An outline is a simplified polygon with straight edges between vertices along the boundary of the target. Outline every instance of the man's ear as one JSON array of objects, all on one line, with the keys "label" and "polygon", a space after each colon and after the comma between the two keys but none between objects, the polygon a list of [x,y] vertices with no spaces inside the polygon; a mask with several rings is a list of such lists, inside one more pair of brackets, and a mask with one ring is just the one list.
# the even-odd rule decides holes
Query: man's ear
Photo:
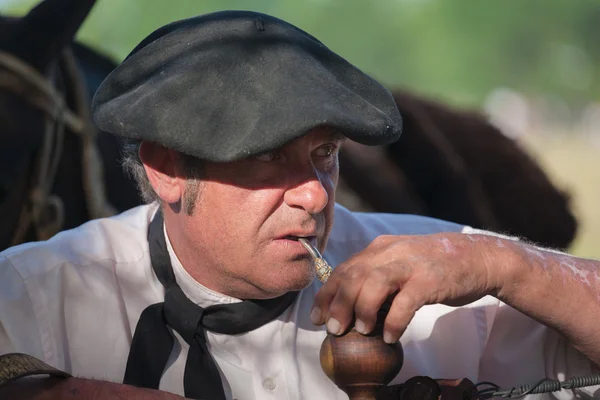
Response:
[{"label": "man's ear", "polygon": [[143,141],[140,146],[139,155],[144,167],[150,183],[158,197],[167,204],[173,204],[181,201],[185,185],[185,178],[179,174],[178,161],[179,156],[177,152],[166,148],[157,144]]}]

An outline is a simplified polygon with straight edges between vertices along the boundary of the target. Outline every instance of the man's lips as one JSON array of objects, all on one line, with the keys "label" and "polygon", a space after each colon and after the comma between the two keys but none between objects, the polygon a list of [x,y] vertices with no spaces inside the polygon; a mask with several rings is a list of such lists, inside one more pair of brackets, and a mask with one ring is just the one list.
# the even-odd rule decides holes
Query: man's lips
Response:
[{"label": "man's lips", "polygon": [[279,240],[289,240],[298,241],[298,239],[303,238],[307,239],[309,241],[314,244],[316,241],[316,235],[312,234],[286,234],[288,235],[284,235],[277,238]]},{"label": "man's lips", "polygon": [[314,230],[309,231],[298,231],[288,232],[277,237],[275,240],[284,241],[293,241],[299,244],[301,244],[298,239],[303,238],[307,240],[315,246],[317,245],[317,235]]},{"label": "man's lips", "polygon": [[312,258],[316,256],[308,249],[311,248],[317,249],[317,235],[297,234],[292,235],[285,235],[277,237],[272,243],[277,245],[282,253],[294,252],[295,256],[301,255],[307,255]]}]

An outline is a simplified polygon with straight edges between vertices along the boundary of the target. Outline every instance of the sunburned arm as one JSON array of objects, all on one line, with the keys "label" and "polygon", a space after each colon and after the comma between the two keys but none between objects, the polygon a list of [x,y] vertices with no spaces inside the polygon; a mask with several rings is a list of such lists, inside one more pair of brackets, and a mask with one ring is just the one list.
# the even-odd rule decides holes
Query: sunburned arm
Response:
[{"label": "sunburned arm", "polygon": [[185,398],[171,393],[102,381],[79,378],[69,378],[65,379],[57,378],[24,378],[0,387],[0,399],[31,400],[121,400],[129,399],[142,400],[182,400]]},{"label": "sunburned arm", "polygon": [[[497,298],[535,319],[558,331],[570,340],[573,345],[590,359],[596,366],[600,366],[600,330],[597,323],[600,312],[600,261],[588,260],[549,250],[542,249],[522,243],[491,238],[485,239],[497,248],[498,256],[486,258],[492,269],[496,268],[505,273],[498,291]],[[503,260],[509,260],[509,263],[503,264]],[[507,254],[506,258],[501,256]]]}]

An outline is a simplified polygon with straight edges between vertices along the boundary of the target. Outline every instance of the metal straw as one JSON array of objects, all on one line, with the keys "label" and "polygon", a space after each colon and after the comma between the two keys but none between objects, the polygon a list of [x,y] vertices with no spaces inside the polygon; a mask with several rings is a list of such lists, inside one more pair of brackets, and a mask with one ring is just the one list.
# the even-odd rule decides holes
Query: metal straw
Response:
[{"label": "metal straw", "polygon": [[305,238],[299,238],[300,243],[305,247],[312,257],[318,279],[323,283],[325,283],[333,271],[332,268],[322,256],[318,250],[310,241]]}]

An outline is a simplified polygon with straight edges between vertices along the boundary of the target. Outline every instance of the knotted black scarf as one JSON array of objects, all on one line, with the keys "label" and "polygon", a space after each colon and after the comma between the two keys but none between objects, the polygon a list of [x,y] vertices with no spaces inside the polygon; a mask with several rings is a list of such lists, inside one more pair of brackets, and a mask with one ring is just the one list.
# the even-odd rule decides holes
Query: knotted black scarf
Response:
[{"label": "knotted black scarf", "polygon": [[123,383],[154,389],[158,389],[161,378],[174,344],[174,338],[167,326],[177,331],[190,347],[186,362],[183,380],[185,396],[194,399],[226,400],[218,369],[207,347],[205,330],[230,335],[245,333],[256,329],[278,317],[283,311],[289,307],[297,296],[297,292],[290,292],[276,299],[246,301],[224,305],[216,305],[205,308],[200,307],[187,298],[176,282],[164,236],[162,214],[159,209],[150,225],[148,234],[151,262],[155,273],[166,290],[164,303],[157,303],[149,306],[143,311],[136,327],[128,359]]}]

